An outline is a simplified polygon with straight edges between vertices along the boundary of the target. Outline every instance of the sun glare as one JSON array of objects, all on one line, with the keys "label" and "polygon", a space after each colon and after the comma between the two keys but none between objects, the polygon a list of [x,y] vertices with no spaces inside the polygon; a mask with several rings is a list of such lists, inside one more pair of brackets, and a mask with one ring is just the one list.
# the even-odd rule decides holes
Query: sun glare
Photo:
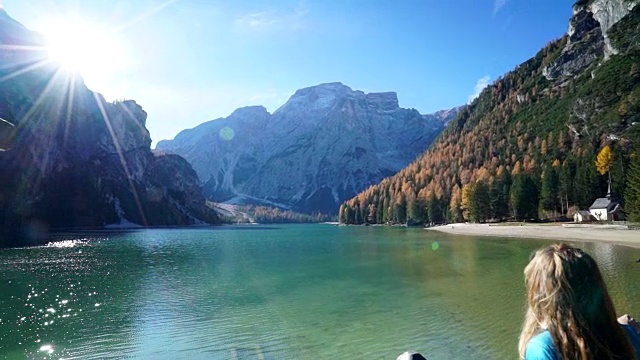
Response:
[{"label": "sun glare", "polygon": [[94,80],[107,79],[126,67],[126,53],[123,47],[112,33],[98,25],[78,20],[65,19],[48,22],[37,28],[44,35],[48,44],[47,48],[50,59],[66,70],[81,75],[88,83]]}]

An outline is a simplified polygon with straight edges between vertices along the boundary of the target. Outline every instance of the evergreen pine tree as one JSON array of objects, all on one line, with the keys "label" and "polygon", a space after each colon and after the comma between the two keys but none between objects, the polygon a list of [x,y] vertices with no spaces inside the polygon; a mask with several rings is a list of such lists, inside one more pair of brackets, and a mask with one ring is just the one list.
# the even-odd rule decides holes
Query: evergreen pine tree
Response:
[{"label": "evergreen pine tree", "polygon": [[541,184],[540,199],[539,207],[541,211],[557,211],[559,207],[559,196],[558,198],[559,182],[558,175],[555,167],[549,167],[544,171]]},{"label": "evergreen pine tree", "polygon": [[599,184],[600,182],[594,166],[589,162],[583,159],[577,163],[574,184],[574,190],[575,204],[581,208],[586,208],[590,206],[597,197],[602,196],[601,186]]},{"label": "evergreen pine tree", "polygon": [[402,195],[400,201],[394,204],[394,219],[397,224],[406,223],[406,199]]},{"label": "evergreen pine tree", "polygon": [[383,203],[382,210],[382,221],[383,223],[387,223],[391,221],[392,217],[390,213],[390,201],[388,196],[385,196]]},{"label": "evergreen pine tree", "polygon": [[509,200],[511,210],[513,217],[517,220],[537,219],[538,212],[537,205],[539,201],[537,188],[535,182],[527,175],[522,174],[515,177],[511,188]]},{"label": "evergreen pine tree", "polygon": [[350,206],[348,205],[346,205],[344,210],[345,224],[354,224],[354,212]]},{"label": "evergreen pine tree", "polygon": [[522,211],[520,210],[522,193],[523,180],[523,175],[522,174],[514,176],[512,185],[510,189],[509,198],[509,207],[511,215],[516,221],[522,218],[521,217]]},{"label": "evergreen pine tree", "polygon": [[523,194],[522,199],[523,203],[520,204],[523,211],[522,217],[526,220],[527,219],[538,219],[538,209],[536,204],[540,203],[539,202],[539,193],[536,184],[530,176],[524,175],[522,190]]},{"label": "evergreen pine tree", "polygon": [[501,220],[509,216],[509,206],[508,202],[509,198],[509,191],[511,184],[511,174],[507,171],[503,171],[492,183],[490,189],[490,198],[491,218],[498,220]]},{"label": "evergreen pine tree", "polygon": [[376,219],[376,223],[379,224],[384,223],[384,213],[383,209],[384,207],[384,203],[383,201],[379,201],[377,206]]},{"label": "evergreen pine tree", "polygon": [[430,223],[437,224],[442,223],[443,220],[442,211],[439,200],[432,192],[429,197],[428,202],[427,214],[429,218]]},{"label": "evergreen pine tree", "polygon": [[423,221],[422,214],[418,201],[415,196],[414,194],[413,196],[409,196],[407,200],[407,221],[410,222],[416,223],[420,223]]},{"label": "evergreen pine tree", "polygon": [[561,199],[561,203],[565,214],[569,207],[575,204],[574,188],[575,168],[575,163],[572,158],[568,158],[559,169],[559,190]]},{"label": "evergreen pine tree", "polygon": [[631,157],[631,160],[628,172],[626,178],[626,187],[624,197],[625,202],[624,209],[629,221],[640,222],[640,152],[636,151]]},{"label": "evergreen pine tree", "polygon": [[478,181],[473,187],[470,196],[469,211],[471,218],[475,221],[480,222],[484,222],[489,219],[491,211],[490,201],[490,193],[488,185],[483,181]]}]

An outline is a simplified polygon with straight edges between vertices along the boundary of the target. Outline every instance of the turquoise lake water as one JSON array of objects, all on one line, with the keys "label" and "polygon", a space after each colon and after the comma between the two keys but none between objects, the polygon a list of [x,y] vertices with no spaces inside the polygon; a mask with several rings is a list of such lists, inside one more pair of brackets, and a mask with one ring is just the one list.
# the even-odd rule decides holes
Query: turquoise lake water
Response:
[{"label": "turquoise lake water", "polygon": [[[394,359],[403,351],[414,348],[430,359],[515,359],[517,342],[525,302],[522,271],[533,249],[551,243],[547,241],[453,236],[414,228],[346,227],[319,224],[309,225],[255,226],[181,229],[154,229],[120,232],[88,232],[56,235],[57,246],[0,250],[0,359],[293,359]],[[598,260],[619,313],[640,314],[640,264],[634,264],[640,250],[606,244],[576,243]]]}]

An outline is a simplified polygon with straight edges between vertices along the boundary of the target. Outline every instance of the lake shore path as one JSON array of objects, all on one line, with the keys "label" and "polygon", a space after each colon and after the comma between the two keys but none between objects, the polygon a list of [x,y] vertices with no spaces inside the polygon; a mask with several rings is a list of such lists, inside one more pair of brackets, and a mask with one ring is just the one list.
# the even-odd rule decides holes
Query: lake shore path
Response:
[{"label": "lake shore path", "polygon": [[640,230],[630,230],[623,226],[593,225],[576,227],[572,224],[553,223],[549,224],[504,223],[488,224],[479,224],[458,223],[426,228],[428,230],[460,235],[502,237],[526,238],[535,239],[548,239],[562,241],[573,241],[604,242],[627,246],[635,248],[640,248]]}]

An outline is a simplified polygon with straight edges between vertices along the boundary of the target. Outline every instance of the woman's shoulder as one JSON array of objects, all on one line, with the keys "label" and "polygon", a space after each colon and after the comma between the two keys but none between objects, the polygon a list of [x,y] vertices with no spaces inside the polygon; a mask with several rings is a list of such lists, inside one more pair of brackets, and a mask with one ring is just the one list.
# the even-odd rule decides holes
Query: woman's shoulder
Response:
[{"label": "woman's shoulder", "polygon": [[628,325],[622,325],[622,326],[626,331],[628,337],[630,341],[635,349],[639,359],[640,359],[640,336],[637,332],[632,326]]},{"label": "woman's shoulder", "polygon": [[[556,348],[553,342],[553,340],[549,331],[545,330],[532,338],[527,345],[525,356],[525,360],[558,360],[560,359]],[[640,359],[640,335],[630,326],[626,325],[622,325],[626,332],[633,346],[638,354],[638,358]]]},{"label": "woman's shoulder", "polygon": [[525,353],[525,360],[559,360],[557,350],[554,344],[550,333],[546,330],[535,336],[528,342],[527,347]]}]

